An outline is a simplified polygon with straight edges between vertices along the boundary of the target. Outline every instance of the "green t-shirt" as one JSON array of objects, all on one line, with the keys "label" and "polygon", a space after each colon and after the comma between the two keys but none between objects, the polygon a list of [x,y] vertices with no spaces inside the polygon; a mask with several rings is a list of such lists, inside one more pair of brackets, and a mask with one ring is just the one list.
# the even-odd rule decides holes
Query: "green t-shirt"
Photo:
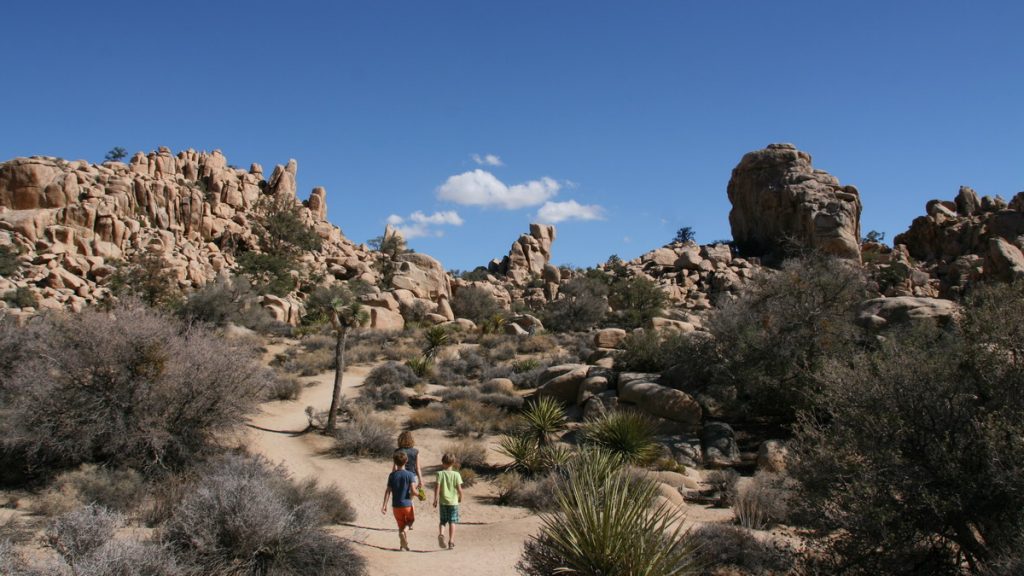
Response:
[{"label": "green t-shirt", "polygon": [[439,487],[439,503],[442,505],[459,505],[459,497],[457,487],[462,485],[463,481],[460,473],[455,470],[442,470],[437,473],[437,483]]}]

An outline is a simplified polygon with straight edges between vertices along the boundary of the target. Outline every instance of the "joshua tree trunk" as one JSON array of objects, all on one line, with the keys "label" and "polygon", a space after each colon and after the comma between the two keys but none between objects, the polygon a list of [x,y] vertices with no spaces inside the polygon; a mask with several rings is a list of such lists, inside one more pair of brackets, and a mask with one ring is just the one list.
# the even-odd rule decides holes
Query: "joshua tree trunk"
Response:
[{"label": "joshua tree trunk", "polygon": [[341,398],[343,375],[345,367],[345,361],[344,356],[348,329],[343,327],[336,331],[335,361],[336,365],[336,369],[333,388],[332,400],[325,431],[328,434],[333,433],[336,427],[337,413],[340,404]]}]

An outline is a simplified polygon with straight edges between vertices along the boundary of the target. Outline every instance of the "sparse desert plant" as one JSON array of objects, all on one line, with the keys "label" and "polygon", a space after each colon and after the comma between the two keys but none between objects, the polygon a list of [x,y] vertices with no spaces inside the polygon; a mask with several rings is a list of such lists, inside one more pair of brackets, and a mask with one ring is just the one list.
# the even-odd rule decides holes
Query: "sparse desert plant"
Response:
[{"label": "sparse desert plant", "polygon": [[463,467],[458,469],[463,480],[464,486],[468,487],[472,487],[476,483],[478,479],[478,473],[474,469],[470,468]]},{"label": "sparse desert plant", "polygon": [[517,353],[515,344],[511,342],[504,342],[489,351],[488,356],[492,361],[506,361],[515,358]]},{"label": "sparse desert plant", "polygon": [[531,576],[549,575],[553,566],[580,574],[677,575],[699,574],[700,565],[696,547],[682,525],[682,510],[666,502],[655,504],[658,487],[653,481],[625,473],[618,458],[598,450],[588,450],[567,467],[564,481],[557,483],[555,493],[557,512],[542,514],[542,529],[527,546],[517,568],[523,574]]},{"label": "sparse desert plant", "polygon": [[334,483],[322,487],[315,478],[309,478],[300,482],[292,483],[285,492],[285,496],[291,505],[296,507],[308,504],[316,505],[322,513],[324,518],[328,523],[337,524],[355,521],[356,515],[355,509],[342,491]]},{"label": "sparse desert plant", "polygon": [[498,452],[512,459],[510,468],[522,474],[532,475],[541,469],[540,454],[540,447],[535,437],[525,434],[509,434],[502,437],[499,442]]},{"label": "sparse desert plant", "polygon": [[19,250],[13,245],[0,245],[0,277],[13,277],[16,272],[20,269],[21,265],[19,258]]},{"label": "sparse desert plant", "polygon": [[604,282],[586,277],[580,277],[570,280],[560,288],[560,298],[548,304],[543,311],[542,317],[546,328],[557,332],[584,331],[598,325],[605,317],[608,307],[608,285]]},{"label": "sparse desert plant", "polygon": [[322,526],[330,520],[315,499],[297,502],[292,493],[296,489],[282,469],[270,467],[265,460],[242,455],[232,455],[208,466],[189,493],[179,503],[162,531],[164,541],[179,554],[194,563],[205,573],[217,572],[230,565],[232,574],[257,575],[265,574],[312,574],[361,575],[365,573],[365,562],[353,551],[350,544],[327,533]]},{"label": "sparse desert plant", "polygon": [[394,362],[389,362],[374,368],[367,376],[364,381],[364,387],[379,387],[391,385],[400,388],[412,388],[419,382],[419,378],[413,369],[408,366]]},{"label": "sparse desert plant", "polygon": [[3,377],[1,394],[12,400],[0,407],[0,430],[8,451],[24,455],[23,465],[42,470],[88,462],[103,462],[113,466],[129,466],[148,473],[186,465],[216,446],[217,440],[253,410],[269,380],[270,371],[259,365],[253,351],[219,337],[200,326],[184,327],[176,319],[136,306],[124,306],[108,312],[86,311],[75,315],[42,317],[32,329],[33,337],[23,341],[15,368]]},{"label": "sparse desert plant", "polygon": [[457,464],[461,468],[483,468],[487,466],[487,448],[485,444],[479,441],[467,440],[459,440],[461,441],[451,443],[445,446],[444,452],[455,455]]},{"label": "sparse desert plant", "polygon": [[613,310],[612,318],[618,324],[627,329],[640,327],[652,318],[661,314],[667,298],[665,294],[654,281],[641,277],[619,278],[610,285],[608,300]]},{"label": "sparse desert plant", "polygon": [[795,486],[792,480],[783,475],[760,471],[744,485],[738,487],[732,506],[737,522],[742,527],[754,530],[761,530],[769,527],[775,523],[784,521],[789,515],[789,510]]},{"label": "sparse desert plant", "polygon": [[622,344],[622,353],[615,358],[616,367],[624,371],[641,372],[661,372],[672,366],[685,351],[689,344],[687,336],[674,331],[664,334],[654,330],[638,330],[627,335]]},{"label": "sparse desert plant", "polygon": [[79,560],[73,567],[72,574],[103,576],[187,576],[192,572],[189,567],[181,566],[171,551],[165,546],[155,543],[115,538],[109,541],[89,555]]},{"label": "sparse desert plant", "polygon": [[41,494],[34,507],[37,512],[47,516],[57,516],[71,511],[84,505],[98,506],[112,511],[125,513],[133,509],[145,494],[146,490],[145,482],[139,473],[127,468],[115,469],[89,464],[84,464],[76,470],[64,472],[57,476],[49,488]]},{"label": "sparse desert plant", "polygon": [[523,476],[513,471],[502,473],[494,480],[498,493],[497,499],[499,504],[509,506],[518,506],[528,508],[535,511],[547,511],[554,510],[557,505],[554,496],[556,486],[558,482],[557,475],[553,473],[534,478]]},{"label": "sparse desert plant", "polygon": [[321,349],[315,349],[307,352],[295,351],[280,362],[281,369],[297,374],[304,377],[315,376],[327,371],[335,368],[335,356],[333,350]]},{"label": "sparse desert plant", "polygon": [[54,519],[46,529],[45,540],[69,565],[73,566],[109,541],[120,527],[124,525],[124,517],[99,506],[88,505],[61,515]]},{"label": "sparse desert plant", "polygon": [[457,436],[467,436],[473,434],[480,435],[492,433],[502,433],[507,431],[515,425],[515,421],[508,413],[501,409],[481,402],[477,400],[461,399],[446,403],[452,423],[450,430]]},{"label": "sparse desert plant", "polygon": [[700,557],[705,567],[702,576],[714,576],[735,573],[729,570],[739,569],[744,574],[755,576],[780,576],[791,573],[794,565],[795,551],[785,544],[764,542],[755,537],[749,530],[737,526],[725,524],[706,524],[692,531],[692,538],[699,550]]},{"label": "sparse desert plant", "polygon": [[336,454],[343,456],[364,456],[387,457],[391,455],[395,449],[394,440],[397,430],[389,421],[367,412],[357,411],[353,413],[352,420],[337,427],[334,435],[335,443],[332,451]]},{"label": "sparse desert plant", "polygon": [[516,343],[517,347],[517,352],[521,354],[530,354],[552,352],[558,347],[558,342],[553,336],[546,334],[535,334],[527,337],[518,339]]},{"label": "sparse desert plant", "polygon": [[269,380],[266,392],[266,399],[271,400],[289,401],[297,399],[303,388],[302,382],[296,377],[292,375],[280,374],[276,374]]},{"label": "sparse desert plant", "polygon": [[451,306],[456,317],[469,319],[479,326],[501,312],[501,306],[487,289],[476,286],[468,286],[457,290],[451,302]]},{"label": "sparse desert plant", "polygon": [[11,307],[18,308],[23,308],[36,307],[38,303],[34,292],[28,287],[22,286],[7,292],[3,296],[4,301]]},{"label": "sparse desert plant", "polygon": [[419,378],[427,378],[431,376],[434,369],[434,366],[432,358],[425,355],[408,359],[404,365],[411,370],[412,373]]},{"label": "sparse desert plant", "polygon": [[451,424],[450,412],[442,405],[436,404],[431,405],[414,411],[410,416],[407,422],[407,427],[411,429],[428,428],[447,429]]},{"label": "sparse desert plant", "polygon": [[717,496],[718,501],[717,505],[724,508],[732,506],[736,501],[738,493],[739,474],[734,470],[730,468],[718,470],[713,470],[707,473],[704,478],[705,482]]},{"label": "sparse desert plant", "polygon": [[659,445],[655,439],[657,426],[649,417],[639,412],[631,410],[621,410],[607,413],[585,424],[582,435],[586,443],[596,445],[618,455],[628,464],[645,465],[657,456]]}]

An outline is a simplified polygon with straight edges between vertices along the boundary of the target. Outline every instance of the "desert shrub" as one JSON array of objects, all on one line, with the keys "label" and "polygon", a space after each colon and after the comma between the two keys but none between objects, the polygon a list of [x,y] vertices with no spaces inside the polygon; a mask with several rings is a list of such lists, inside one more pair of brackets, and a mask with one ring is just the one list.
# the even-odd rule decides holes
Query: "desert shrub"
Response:
[{"label": "desert shrub", "polygon": [[732,505],[738,524],[744,528],[758,530],[765,529],[776,523],[785,521],[789,516],[789,510],[793,496],[794,483],[787,476],[760,471],[744,485],[738,487]]},{"label": "desert shrub", "polygon": [[430,428],[445,429],[449,427],[452,422],[450,413],[443,405],[433,404],[432,405],[416,410],[410,415],[406,425],[409,429]]},{"label": "desert shrub", "polygon": [[315,499],[297,502],[293,493],[296,489],[282,469],[270,467],[263,459],[233,454],[213,464],[199,477],[193,490],[184,497],[163,529],[163,540],[179,554],[193,562],[205,573],[217,572],[229,564],[233,574],[329,574],[344,575],[365,573],[365,563],[352,549],[350,544],[332,536],[322,528],[329,518]]},{"label": "desert shrub", "polygon": [[855,308],[867,295],[865,278],[859,267],[829,257],[814,255],[787,261],[779,271],[767,271],[754,278],[736,300],[723,305],[705,324],[713,339],[692,339],[676,359],[695,382],[734,391],[735,401],[730,402],[742,415],[767,419],[782,424],[792,423],[800,411],[810,409],[822,387],[822,371],[832,359],[849,357],[857,347],[860,331],[853,323]]},{"label": "desert shrub", "polygon": [[318,349],[307,352],[296,350],[292,351],[278,361],[281,369],[304,377],[315,376],[335,368],[335,357],[333,349]]},{"label": "desert shrub", "polygon": [[182,566],[172,552],[166,547],[158,544],[133,540],[112,539],[89,555],[79,560],[74,566],[72,574],[78,574],[94,576],[186,576],[192,572],[190,567]]},{"label": "desert shrub", "polygon": [[451,333],[448,327],[443,325],[434,325],[423,330],[424,345],[423,346],[423,356],[427,358],[433,358],[442,348],[450,343],[451,339]]},{"label": "desert shrub", "polygon": [[503,436],[499,441],[498,452],[512,459],[507,468],[528,477],[539,477],[558,470],[569,462],[575,454],[571,448],[564,444],[556,443],[551,443],[544,445],[539,444],[537,437],[520,428]]},{"label": "desert shrub", "polygon": [[183,297],[177,278],[177,273],[160,254],[146,251],[134,254],[126,261],[120,263],[110,277],[107,285],[115,297],[122,299],[138,299],[150,306],[174,309],[182,303]]},{"label": "desert shrub", "polygon": [[404,365],[406,367],[418,378],[428,378],[432,376],[434,370],[434,366],[432,358],[427,356],[419,356],[407,360]]},{"label": "desert shrub", "polygon": [[711,490],[717,497],[717,505],[720,507],[730,507],[735,503],[739,492],[739,483],[740,475],[734,470],[730,468],[709,471],[705,476],[704,480]]},{"label": "desert shrub", "polygon": [[606,283],[588,277],[582,276],[571,280],[560,287],[560,298],[546,305],[542,315],[542,319],[546,328],[556,332],[584,331],[599,325],[607,314],[609,289]]},{"label": "desert shrub", "polygon": [[634,372],[662,372],[677,362],[679,357],[686,353],[689,346],[688,337],[684,334],[674,331],[663,333],[653,330],[638,330],[627,335],[622,344],[622,352],[615,360],[617,369]]},{"label": "desert shrub", "polygon": [[295,376],[283,374],[275,374],[269,381],[265,393],[265,398],[269,400],[289,401],[297,399],[304,387],[302,382]]},{"label": "desert shrub", "polygon": [[789,547],[781,543],[775,544],[763,542],[752,535],[749,530],[737,526],[721,524],[707,524],[694,530],[691,536],[698,549],[705,568],[702,574],[706,576],[715,576],[719,574],[732,574],[726,569],[730,568],[742,570],[743,574],[754,576],[779,576],[792,573],[795,552]]},{"label": "desert shrub", "polygon": [[517,340],[516,344],[518,353],[523,354],[530,354],[550,352],[555,350],[558,346],[558,342],[553,336],[546,334],[535,334]]},{"label": "desert shrub", "polygon": [[944,331],[926,324],[887,336],[875,349],[865,350],[830,366],[815,414],[806,416],[797,428],[792,474],[797,481],[801,516],[820,536],[813,541],[826,570],[860,574],[961,573],[982,574],[995,550],[1005,549],[1024,526],[1024,425],[1024,289],[1024,285],[979,290],[964,308],[960,330]]},{"label": "desert shrub", "polygon": [[515,364],[512,366],[513,370],[507,377],[513,381],[514,386],[518,389],[535,389],[538,385],[538,377],[550,366],[544,363],[533,365],[531,360],[526,360],[531,364]]},{"label": "desert shrub", "polygon": [[510,360],[515,357],[517,352],[515,343],[509,342],[503,342],[493,349],[489,350],[488,355],[489,359],[496,361],[505,361]]},{"label": "desert shrub", "polygon": [[652,318],[660,315],[667,299],[665,294],[655,282],[646,278],[638,277],[621,278],[614,281],[609,288],[608,300],[613,310],[612,317],[614,323],[624,328],[630,329],[642,326]]},{"label": "desert shrub", "polygon": [[213,447],[222,433],[238,424],[254,407],[270,377],[269,371],[258,364],[252,350],[239,346],[195,325],[187,330],[172,318],[138,307],[124,307],[108,312],[87,311],[73,316],[48,316],[41,319],[19,353],[20,361],[2,383],[11,402],[0,407],[0,430],[8,451],[21,451],[27,464],[41,468],[99,462],[153,472],[188,464]]},{"label": "desert shrub", "polygon": [[394,440],[397,431],[389,421],[369,413],[358,411],[353,414],[352,420],[339,425],[334,434],[335,440],[332,452],[342,456],[366,456],[389,457],[395,450]]},{"label": "desert shrub", "polygon": [[557,475],[553,473],[535,478],[525,477],[515,472],[506,472],[496,478],[495,483],[497,490],[497,500],[500,505],[525,507],[535,511],[550,511],[556,509],[557,505],[554,496],[557,483]]},{"label": "desert shrub", "polygon": [[436,384],[448,386],[467,386],[473,381],[479,381],[483,379],[483,375],[490,365],[489,360],[475,348],[464,348],[459,350],[458,356],[442,359],[438,364],[433,380]]},{"label": "desert shrub", "polygon": [[408,366],[395,363],[387,363],[373,369],[364,381],[360,398],[361,402],[371,405],[377,409],[388,410],[405,403],[406,399],[404,391],[404,387],[413,385],[419,380]]},{"label": "desert shrub", "polygon": [[297,507],[308,503],[318,507],[327,523],[337,524],[355,521],[356,515],[355,509],[342,491],[334,484],[320,486],[317,480],[312,477],[306,480],[288,485],[284,495],[290,505]]},{"label": "desert shrub", "polygon": [[520,425],[525,434],[534,437],[539,445],[543,446],[551,442],[554,435],[564,430],[567,424],[567,418],[564,406],[554,398],[545,396],[528,406],[520,413],[519,418]]},{"label": "desert shrub", "polygon": [[11,541],[0,539],[0,574],[7,576],[41,576],[46,573],[33,569],[24,556]]},{"label": "desert shrub", "polygon": [[14,245],[0,244],[0,276],[10,278],[20,269],[21,263],[18,257],[20,252]]},{"label": "desert shrub", "polygon": [[122,516],[99,506],[88,505],[61,515],[54,519],[46,529],[45,540],[67,563],[73,566],[112,539],[117,529],[125,524]]},{"label": "desert shrub", "polygon": [[198,321],[220,326],[230,323],[246,327],[258,332],[273,334],[286,334],[290,332],[291,326],[276,320],[257,302],[257,296],[250,284],[243,276],[231,278],[220,278],[190,293],[176,312],[182,318],[187,322]]},{"label": "desert shrub", "polygon": [[25,308],[36,307],[38,303],[35,293],[28,287],[21,286],[4,294],[3,299],[10,307],[17,308]]},{"label": "desert shrub", "polygon": [[446,405],[450,413],[451,424],[450,428],[451,432],[458,436],[480,435],[506,432],[515,425],[514,419],[506,412],[500,408],[483,403],[477,400],[461,399],[447,403]]},{"label": "desert shrub", "polygon": [[509,411],[515,411],[520,409],[525,400],[521,397],[504,393],[483,393],[480,389],[471,387],[458,388],[448,389],[441,392],[441,396],[447,403],[456,400],[468,400],[475,401]]},{"label": "desert shrub", "polygon": [[468,487],[472,487],[478,480],[478,473],[474,469],[470,468],[460,468],[459,471],[463,481],[464,486]]},{"label": "desert shrub", "polygon": [[567,465],[565,480],[557,483],[554,492],[558,512],[541,514],[542,526],[540,533],[532,538],[517,566],[521,573],[530,576],[550,575],[553,566],[584,574],[698,574],[699,566],[696,548],[682,526],[682,510],[665,502],[654,504],[658,490],[656,482],[625,473],[618,458],[598,450],[589,450]]},{"label": "desert shrub", "polygon": [[[479,387],[479,391],[483,394],[499,394],[509,396],[515,396],[514,388],[512,389],[507,388],[500,380],[497,381],[489,379]],[[502,378],[500,377],[491,377],[494,378]]]},{"label": "desert shrub", "polygon": [[488,320],[501,313],[502,309],[500,304],[486,289],[476,286],[470,286],[458,289],[451,302],[451,306],[456,317],[469,319],[479,326],[483,324]]},{"label": "desert shrub", "polygon": [[46,516],[56,516],[67,512],[86,504],[118,512],[128,512],[137,505],[146,492],[145,482],[139,473],[130,469],[113,469],[90,464],[83,464],[79,469],[62,473],[56,477],[51,486],[39,496],[35,509]]},{"label": "desert shrub", "polygon": [[457,460],[457,465],[461,468],[485,468],[487,465],[487,446],[481,442],[469,440],[461,440],[461,441],[450,443],[444,448],[444,452],[454,454]]}]

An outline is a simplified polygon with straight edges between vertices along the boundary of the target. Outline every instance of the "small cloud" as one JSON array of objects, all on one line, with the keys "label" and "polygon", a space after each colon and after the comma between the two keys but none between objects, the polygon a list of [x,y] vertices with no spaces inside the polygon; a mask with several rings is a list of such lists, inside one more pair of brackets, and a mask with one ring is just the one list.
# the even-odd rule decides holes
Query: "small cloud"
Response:
[{"label": "small cloud", "polygon": [[395,214],[390,215],[387,219],[387,223],[395,227],[398,232],[406,239],[421,237],[443,237],[445,231],[434,227],[439,226],[461,226],[465,221],[454,211],[436,212],[428,216],[421,211],[415,211],[406,218]]},{"label": "small cloud", "polygon": [[478,154],[472,154],[471,157],[476,164],[481,165],[500,167],[504,165],[499,156],[492,154],[487,154],[482,156]]},{"label": "small cloud", "polygon": [[537,216],[539,220],[548,223],[556,223],[568,220],[604,220],[604,208],[598,205],[582,205],[574,200],[569,200],[564,202],[546,202],[538,211]]},{"label": "small cloud", "polygon": [[632,241],[631,237],[627,236],[624,236],[623,238],[623,242],[628,244],[629,243],[633,242]]},{"label": "small cloud", "polygon": [[437,189],[438,198],[464,205],[473,205],[487,207],[493,206],[511,210],[540,204],[557,194],[562,186],[556,181],[548,177],[508,186],[491,173],[480,169],[448,177],[446,182]]}]

